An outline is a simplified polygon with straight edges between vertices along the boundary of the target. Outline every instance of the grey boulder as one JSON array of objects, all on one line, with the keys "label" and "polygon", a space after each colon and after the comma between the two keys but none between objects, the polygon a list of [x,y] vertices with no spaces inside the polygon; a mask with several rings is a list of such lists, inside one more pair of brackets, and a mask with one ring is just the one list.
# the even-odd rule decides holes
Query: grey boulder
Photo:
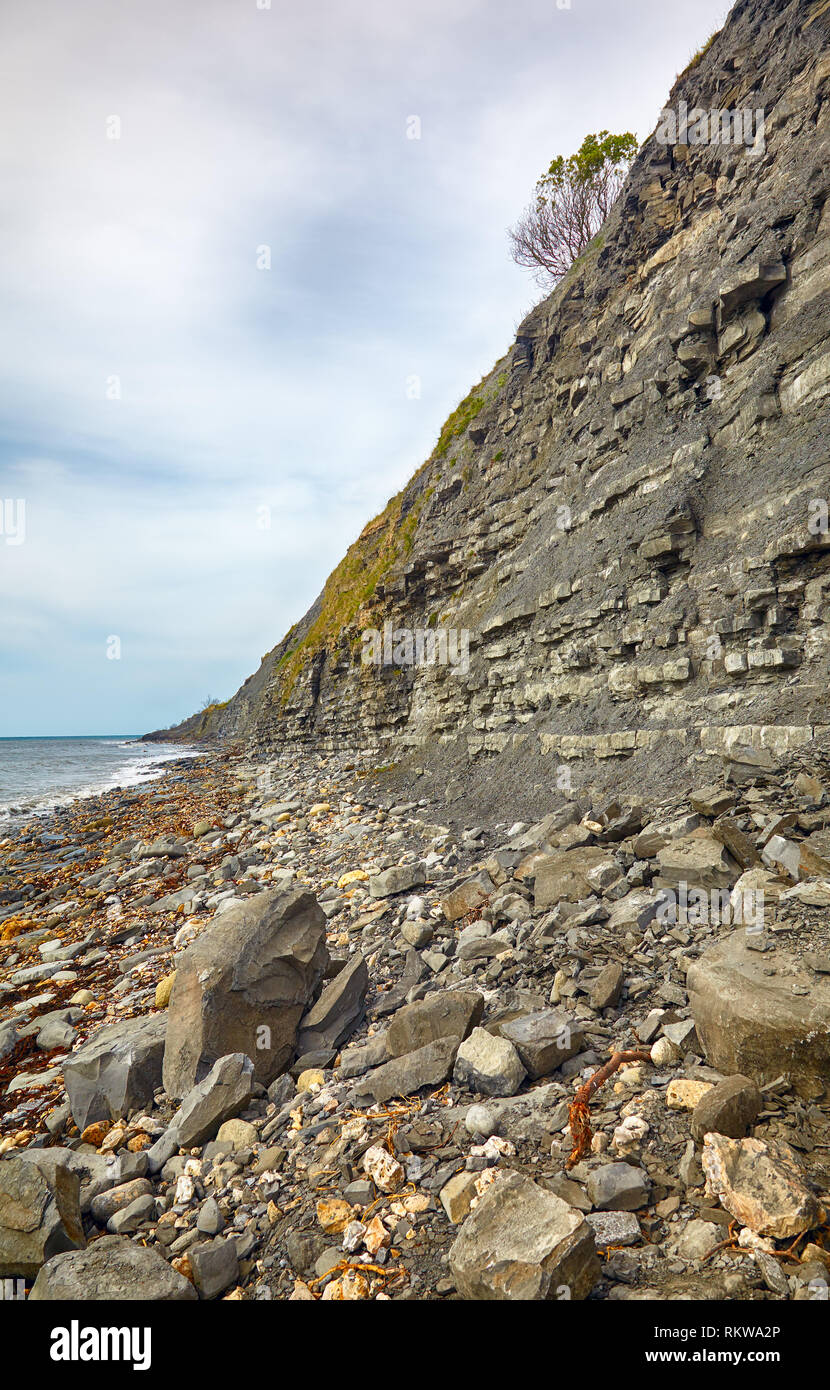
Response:
[{"label": "grey boulder", "polygon": [[325,915],[310,891],[264,891],[221,914],[181,956],[167,1012],[168,1025],[163,1067],[163,1084],[169,1096],[179,1099],[204,1077],[218,1059],[237,1052],[252,1057],[257,1081],[266,1085],[288,1067],[294,1052],[298,1025],[320,986],[328,959]]},{"label": "grey boulder", "polygon": [[405,1006],[393,1016],[386,1033],[386,1050],[389,1057],[401,1057],[441,1038],[451,1037],[463,1040],[481,1020],[485,1001],[479,992],[459,990],[441,990],[429,995],[424,999]]},{"label": "grey boulder", "polygon": [[454,1075],[456,1082],[478,1093],[493,1096],[510,1096],[516,1094],[527,1074],[514,1045],[506,1038],[494,1036],[478,1026],[460,1046],[455,1060]]},{"label": "grey boulder", "polygon": [[124,1021],[104,1028],[66,1060],[63,1067],[64,1082],[73,1118],[80,1131],[93,1122],[116,1120],[133,1109],[144,1108],[152,1103],[153,1092],[161,1085],[166,1025],[166,1018],[162,1013]]},{"label": "grey boulder", "polygon": [[525,1176],[515,1172],[497,1179],[486,1191],[464,1223],[449,1252],[450,1267],[461,1298],[478,1301],[533,1301],[585,1299],[601,1274],[593,1234],[582,1214]]},{"label": "grey boulder", "polygon": [[220,1058],[205,1078],[190,1090],[183,1100],[171,1123],[170,1144],[175,1138],[178,1148],[188,1148],[200,1145],[213,1136],[224,1121],[237,1115],[245,1106],[250,1098],[255,1077],[253,1061],[244,1054],[236,1053]]},{"label": "grey boulder", "polygon": [[377,1068],[361,1081],[354,1090],[355,1099],[365,1099],[381,1103],[395,1096],[405,1096],[413,1094],[425,1086],[438,1086],[449,1076],[452,1071],[460,1039],[456,1038],[440,1038],[402,1057],[394,1058]]},{"label": "grey boulder", "polygon": [[297,1039],[297,1050],[300,1054],[336,1048],[349,1037],[363,1017],[369,980],[365,958],[358,951],[323,990],[315,1004],[302,1018]]},{"label": "grey boulder", "polygon": [[577,1022],[561,1011],[554,1009],[544,1009],[527,1014],[502,1025],[500,1029],[501,1036],[513,1044],[528,1075],[533,1079],[548,1075],[565,1061],[583,1049],[584,1034]]},{"label": "grey boulder", "polygon": [[198,1296],[193,1284],[173,1269],[155,1249],[142,1246],[125,1236],[109,1235],[96,1240],[87,1250],[57,1255],[42,1267],[29,1296],[31,1301],[196,1301]]},{"label": "grey boulder", "polygon": [[60,1161],[47,1170],[13,1157],[0,1163],[0,1277],[34,1278],[44,1263],[53,1255],[83,1247],[86,1243],[79,1204],[80,1177]]},{"label": "grey boulder", "polygon": [[381,898],[401,893],[425,883],[426,877],[422,863],[408,865],[394,866],[371,877],[368,882],[370,898]]}]

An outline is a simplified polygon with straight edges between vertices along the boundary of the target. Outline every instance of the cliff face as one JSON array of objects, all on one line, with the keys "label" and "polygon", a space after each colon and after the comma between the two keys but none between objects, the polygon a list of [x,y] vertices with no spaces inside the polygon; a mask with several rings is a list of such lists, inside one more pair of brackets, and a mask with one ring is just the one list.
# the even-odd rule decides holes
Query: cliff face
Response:
[{"label": "cliff face", "polygon": [[[741,0],[708,51],[675,83],[667,107],[753,113],[755,144],[678,142],[665,120],[639,152],[624,192],[601,235],[555,291],[526,318],[509,353],[449,419],[431,458],[351,548],[313,607],[229,702],[163,735],[243,740],[258,753],[296,743],[369,752],[497,785],[500,772],[520,761],[549,778],[562,763],[618,764],[714,751],[737,740],[786,751],[830,724],[830,537],[822,504],[830,495],[830,2]],[[410,662],[403,629],[427,643],[449,640],[446,663]],[[377,629],[381,663],[385,624],[387,665],[367,663],[367,629]]]}]

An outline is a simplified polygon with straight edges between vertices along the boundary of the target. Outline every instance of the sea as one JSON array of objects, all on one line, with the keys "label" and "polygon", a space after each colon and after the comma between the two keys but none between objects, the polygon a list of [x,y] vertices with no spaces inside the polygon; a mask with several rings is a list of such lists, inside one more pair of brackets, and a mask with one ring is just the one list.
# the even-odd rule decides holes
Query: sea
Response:
[{"label": "sea", "polygon": [[180,745],[141,743],[132,735],[90,737],[0,738],[0,835],[24,819],[46,815],[69,802],[118,788],[135,788],[163,776],[165,764],[182,758],[204,756],[199,750]]}]

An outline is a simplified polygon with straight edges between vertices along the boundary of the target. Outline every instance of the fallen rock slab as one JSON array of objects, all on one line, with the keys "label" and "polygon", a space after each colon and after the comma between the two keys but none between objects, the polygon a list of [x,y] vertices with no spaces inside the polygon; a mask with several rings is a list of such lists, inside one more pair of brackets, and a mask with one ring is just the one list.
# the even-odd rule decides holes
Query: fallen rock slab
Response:
[{"label": "fallen rock slab", "polygon": [[454,1066],[454,1078],[460,1084],[478,1093],[494,1096],[511,1096],[517,1092],[527,1074],[514,1045],[505,1038],[495,1036],[478,1026],[459,1047]]},{"label": "fallen rock slab", "polygon": [[591,896],[594,890],[587,876],[589,872],[605,867],[613,871],[615,877],[619,876],[619,866],[607,850],[596,847],[584,847],[542,857],[535,866],[534,905],[537,911],[553,906],[561,901],[579,902]]},{"label": "fallen rock slab", "polygon": [[728,1138],[723,1134],[706,1134],[701,1161],[706,1178],[706,1195],[719,1198],[721,1204],[738,1222],[762,1236],[772,1236],[778,1240],[788,1240],[817,1225],[822,1217],[817,1199],[808,1186],[800,1163],[789,1145],[777,1140],[741,1139]]},{"label": "fallen rock slab", "polygon": [[427,1086],[438,1086],[451,1074],[461,1039],[451,1037],[438,1039],[403,1056],[391,1059],[377,1068],[359,1082],[353,1091],[354,1099],[382,1103],[396,1096],[408,1096]]},{"label": "fallen rock slab", "polygon": [[297,1038],[296,1049],[299,1054],[336,1048],[351,1035],[363,1016],[369,980],[366,962],[362,954],[357,952],[322,991],[318,1000],[302,1018]]},{"label": "fallen rock slab", "polygon": [[647,1204],[650,1190],[650,1181],[644,1170],[622,1162],[610,1162],[590,1173],[587,1182],[587,1193],[596,1209],[602,1211],[635,1211]]},{"label": "fallen rock slab", "polygon": [[582,1214],[523,1175],[514,1172],[499,1178],[489,1187],[464,1222],[449,1252],[449,1263],[459,1293],[463,1299],[482,1301],[539,1301],[586,1298],[599,1277],[600,1267],[596,1254],[593,1233]]},{"label": "fallen rock slab", "polygon": [[189,1091],[173,1118],[170,1128],[175,1136],[177,1146],[186,1148],[199,1145],[214,1136],[224,1121],[233,1118],[247,1103],[250,1098],[254,1081],[254,1064],[246,1055],[237,1053],[219,1059],[205,1078]]},{"label": "fallen rock slab", "polygon": [[582,1028],[573,1018],[558,1009],[546,1009],[532,1012],[500,1026],[501,1036],[513,1044],[529,1078],[536,1079],[548,1075],[569,1058],[583,1049],[584,1035]]},{"label": "fallen rock slab", "polygon": [[739,876],[740,868],[731,858],[723,844],[712,836],[694,834],[672,841],[658,852],[657,859],[661,884],[678,886],[682,883],[691,888],[711,889],[731,886]]},{"label": "fallen rock slab", "polygon": [[162,1081],[169,1096],[180,1099],[205,1075],[220,1057],[242,1052],[253,1058],[256,1080],[266,1085],[288,1067],[293,1055],[298,1025],[321,983],[328,958],[325,935],[326,919],[313,894],[304,890],[265,891],[221,914],[181,956],[167,1011],[168,1022]]},{"label": "fallen rock slab", "polygon": [[422,863],[408,865],[394,866],[371,877],[368,882],[370,898],[376,899],[399,894],[426,883],[426,875]]},{"label": "fallen rock slab", "polygon": [[[801,1093],[811,1097],[822,1094],[830,1075],[830,980],[810,973],[786,949],[777,947],[773,955],[750,950],[746,942],[752,938],[740,929],[706,950],[686,974],[689,999],[697,1031],[709,1064],[726,1075],[741,1073],[764,1085],[785,1072]],[[773,959],[775,974],[769,973]]]},{"label": "fallen rock slab", "polygon": [[86,1243],[79,1204],[80,1176],[58,1161],[46,1172],[33,1163],[11,1158],[0,1163],[0,1277],[34,1278],[46,1260],[59,1253],[85,1247]]},{"label": "fallen rock slab", "polygon": [[823,1217],[818,1201],[807,1185],[803,1171],[792,1149],[781,1141],[750,1139],[737,1140],[710,1132],[704,1139],[702,1159],[707,1195],[719,1198],[722,1206],[738,1221],[760,1235],[781,1239],[790,1239],[816,1226]]},{"label": "fallen rock slab", "polygon": [[96,1240],[87,1250],[55,1255],[40,1271],[29,1296],[31,1301],[196,1301],[198,1296],[193,1284],[173,1269],[155,1249],[139,1245],[125,1236],[109,1235]]},{"label": "fallen rock slab", "polygon": [[693,1137],[701,1143],[707,1133],[714,1132],[735,1139],[743,1138],[756,1119],[762,1108],[763,1100],[760,1090],[750,1078],[739,1075],[725,1078],[704,1095],[696,1105],[692,1115],[691,1126]]},{"label": "fallen rock slab", "polygon": [[68,1058],[63,1067],[64,1082],[73,1119],[81,1131],[91,1123],[115,1120],[132,1110],[152,1104],[153,1094],[161,1083],[167,1019],[163,1014],[127,1020],[101,1029],[92,1040],[84,1045]]},{"label": "fallen rock slab", "polygon": [[401,1057],[441,1038],[452,1037],[462,1041],[480,1021],[484,1008],[484,998],[476,991],[442,990],[401,1008],[390,1021],[386,1034],[386,1052],[391,1057]]}]

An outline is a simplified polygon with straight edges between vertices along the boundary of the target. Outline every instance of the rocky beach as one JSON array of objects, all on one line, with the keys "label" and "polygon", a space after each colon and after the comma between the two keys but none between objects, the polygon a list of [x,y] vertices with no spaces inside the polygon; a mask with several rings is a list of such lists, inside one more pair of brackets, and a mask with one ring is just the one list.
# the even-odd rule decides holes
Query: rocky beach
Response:
[{"label": "rocky beach", "polygon": [[[72,387],[64,455],[29,422],[0,512],[1,556],[12,578],[0,761],[0,1302],[77,1304],[40,1313],[62,1360],[109,1360],[112,1338],[84,1357],[76,1319],[88,1304],[394,1302],[445,1306],[468,1377],[493,1343],[492,1326],[465,1334],[462,1303],[581,1304],[555,1324],[554,1375],[639,1373],[661,1339],[697,1337],[697,1361],[782,1360],[775,1337],[794,1326],[794,1357],[820,1340],[806,1305],[830,1300],[830,0],[740,0],[675,77],[650,7],[531,5],[521,22],[491,0],[472,7],[460,64],[455,9],[417,16],[363,1],[327,12],[324,40],[316,11],[274,6],[271,53],[262,37],[271,5],[214,6],[163,44],[142,14],[150,51],[142,102],[123,73],[124,146],[77,156],[93,172],[91,223],[68,224],[95,284],[66,322],[101,325],[100,337],[58,363]],[[519,266],[549,275],[500,356],[424,444],[418,433],[473,339],[480,357],[503,290],[474,245],[533,135],[592,90],[594,134],[550,163],[509,242]],[[214,1375],[212,1340],[168,1318],[171,1340],[156,1364],[193,1375],[192,1345]],[[171,224],[106,202],[136,180],[147,206],[163,207],[166,175]],[[427,116],[384,128],[414,72]],[[432,279],[451,233],[465,241],[449,296]],[[668,71],[644,138],[623,128]],[[37,370],[20,400],[60,399],[33,348]],[[637,76],[609,133],[621,64]],[[317,172],[303,146],[317,115],[323,124]],[[201,217],[191,210],[192,180],[210,189]],[[219,40],[239,64],[223,88]],[[444,70],[433,63],[432,32],[444,26]],[[150,1334],[160,1307],[129,1317]]]},{"label": "rocky beach", "polygon": [[0,1275],[37,1299],[421,1300],[425,1299],[825,1300],[830,1278],[830,1107],[824,1088],[830,1054],[830,968],[826,924],[830,898],[830,757],[817,751],[785,763],[739,746],[689,796],[650,803],[554,794],[552,811],[536,824],[444,825],[436,806],[391,801],[382,771],[341,756],[281,756],[266,764],[228,753],[172,764],[150,787],[85,799],[24,827],[0,844]]}]

